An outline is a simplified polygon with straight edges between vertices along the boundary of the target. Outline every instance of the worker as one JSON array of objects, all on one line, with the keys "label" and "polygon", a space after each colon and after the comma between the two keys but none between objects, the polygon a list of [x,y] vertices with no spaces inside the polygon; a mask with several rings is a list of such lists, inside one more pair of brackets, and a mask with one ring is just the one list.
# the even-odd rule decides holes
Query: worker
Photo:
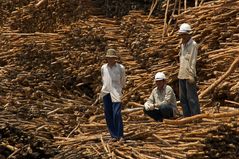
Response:
[{"label": "worker", "polygon": [[165,74],[162,72],[158,72],[157,74],[156,72],[155,78],[154,80],[157,87],[154,88],[150,96],[144,105],[144,110],[145,114],[146,114],[152,118],[156,121],[163,121],[164,118],[169,119],[175,117],[178,112],[176,105],[176,98],[173,90],[167,83]]},{"label": "worker", "polygon": [[192,35],[192,31],[191,26],[187,23],[182,23],[179,30],[179,35],[181,39],[181,46],[179,54],[179,58],[180,66],[178,75],[179,83],[179,98],[182,105],[183,115],[186,117],[192,116],[198,114],[200,114],[200,107],[197,93],[196,80],[196,63],[197,59],[198,47],[197,43],[193,40]]},{"label": "worker", "polygon": [[103,86],[101,90],[101,95],[103,99],[104,111],[107,126],[113,141],[123,140],[123,125],[121,111],[121,104],[122,90],[125,86],[125,67],[121,64],[117,63],[117,59],[118,57],[115,49],[108,49],[106,53],[106,57],[107,63],[105,64],[101,67],[101,74],[102,78]]}]

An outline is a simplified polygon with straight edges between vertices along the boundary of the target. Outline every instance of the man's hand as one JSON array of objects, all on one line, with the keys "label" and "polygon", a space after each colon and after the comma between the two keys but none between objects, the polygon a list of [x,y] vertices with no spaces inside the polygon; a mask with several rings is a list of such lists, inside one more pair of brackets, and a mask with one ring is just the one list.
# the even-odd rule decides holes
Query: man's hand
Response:
[{"label": "man's hand", "polygon": [[160,106],[159,104],[154,104],[154,109],[157,108],[161,107]]},{"label": "man's hand", "polygon": [[154,110],[155,108],[154,109],[154,104],[150,104],[149,110]]},{"label": "man's hand", "polygon": [[154,104],[147,104],[146,103],[145,108],[146,111],[150,110],[154,110]]},{"label": "man's hand", "polygon": [[192,76],[190,76],[188,80],[189,83],[191,84],[195,83],[195,78]]},{"label": "man's hand", "polygon": [[150,110],[149,109],[149,105],[144,105],[146,111]]}]

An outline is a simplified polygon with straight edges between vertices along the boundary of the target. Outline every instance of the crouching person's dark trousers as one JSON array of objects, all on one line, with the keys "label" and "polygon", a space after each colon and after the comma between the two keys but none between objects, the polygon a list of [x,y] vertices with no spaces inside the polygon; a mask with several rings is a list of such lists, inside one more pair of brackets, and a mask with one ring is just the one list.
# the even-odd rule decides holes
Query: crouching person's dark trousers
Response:
[{"label": "crouching person's dark trousers", "polygon": [[110,94],[108,94],[103,97],[104,111],[106,122],[108,129],[112,138],[114,138],[118,139],[122,137],[123,137],[123,125],[121,111],[121,103],[119,102],[112,102]]},{"label": "crouching person's dark trousers", "polygon": [[144,108],[144,113],[151,117],[152,118],[156,121],[163,121],[163,119],[169,119],[174,117],[173,114],[173,106],[171,105],[164,104],[166,105],[162,105],[158,108],[160,109],[149,110],[145,110]]}]

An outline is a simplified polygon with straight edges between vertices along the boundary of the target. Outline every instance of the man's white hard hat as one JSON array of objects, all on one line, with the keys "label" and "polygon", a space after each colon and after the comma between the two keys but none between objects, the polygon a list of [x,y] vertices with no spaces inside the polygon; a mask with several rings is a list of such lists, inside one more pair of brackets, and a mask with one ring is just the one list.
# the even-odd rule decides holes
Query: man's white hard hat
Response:
[{"label": "man's white hard hat", "polygon": [[156,73],[155,77],[155,81],[162,80],[166,79],[166,77],[164,73],[163,72],[159,72],[157,73]]},{"label": "man's white hard hat", "polygon": [[191,33],[192,30],[190,25],[188,23],[184,23],[180,25],[179,33],[189,33],[187,34]]}]

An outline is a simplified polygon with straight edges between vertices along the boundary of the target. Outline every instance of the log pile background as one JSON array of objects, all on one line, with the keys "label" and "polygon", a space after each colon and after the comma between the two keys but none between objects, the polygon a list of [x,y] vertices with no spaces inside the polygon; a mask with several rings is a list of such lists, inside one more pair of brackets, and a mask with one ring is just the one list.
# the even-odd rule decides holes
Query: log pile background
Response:
[{"label": "log pile background", "polygon": [[[79,1],[30,0],[18,1],[12,0],[10,1],[1,1],[0,38],[0,102],[1,106],[0,117],[0,158],[8,158],[98,158],[237,158],[239,154],[238,136],[239,76],[239,15],[239,2],[235,0],[222,1],[198,1],[185,3],[177,0],[175,2],[163,1],[159,8],[153,11],[149,4],[137,1],[130,1],[126,2],[132,7],[111,12],[107,9],[120,5],[111,0],[107,6],[105,2],[85,0]],[[164,71],[177,95],[177,83],[179,40],[177,35],[178,25],[186,21],[192,25],[194,38],[199,44],[199,54],[197,66],[199,96],[203,114],[190,118],[179,118],[175,120],[166,120],[162,123],[156,123],[144,115],[140,107],[147,99],[153,87],[153,75],[159,71]],[[101,88],[100,68],[104,62],[104,53],[109,48],[116,48],[120,56],[119,62],[125,64],[127,76],[127,85],[124,91],[123,103],[124,107],[123,114],[126,142],[120,143],[111,141],[104,121],[102,103],[94,103]],[[145,6],[148,6],[148,11],[143,10]],[[102,11],[103,7],[109,7]]]}]

